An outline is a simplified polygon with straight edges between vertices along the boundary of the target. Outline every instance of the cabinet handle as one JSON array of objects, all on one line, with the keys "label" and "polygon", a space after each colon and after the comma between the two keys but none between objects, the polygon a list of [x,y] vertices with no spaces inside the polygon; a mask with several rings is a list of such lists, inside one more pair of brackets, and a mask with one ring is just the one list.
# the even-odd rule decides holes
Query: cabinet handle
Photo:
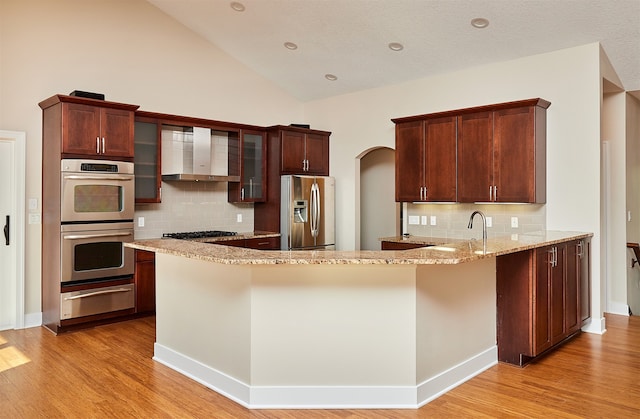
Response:
[{"label": "cabinet handle", "polygon": [[583,242],[584,241],[580,240],[577,245],[578,249],[578,256],[581,260],[582,259],[584,255],[583,252]]},{"label": "cabinet handle", "polygon": [[497,186],[494,186],[494,201],[497,201],[497,193],[498,189]]},{"label": "cabinet handle", "polygon": [[309,160],[307,159],[305,160],[306,164],[306,169],[304,170],[309,171]]},{"label": "cabinet handle", "polygon": [[489,201],[492,201],[493,200],[492,196],[493,198],[493,186],[490,186],[489,191]]},{"label": "cabinet handle", "polygon": [[241,201],[244,201],[244,188],[245,187],[241,188]]},{"label": "cabinet handle", "polygon": [[105,137],[102,137],[102,154],[105,154]]},{"label": "cabinet handle", "polygon": [[96,137],[96,153],[99,154],[100,154],[100,141],[99,137]]}]

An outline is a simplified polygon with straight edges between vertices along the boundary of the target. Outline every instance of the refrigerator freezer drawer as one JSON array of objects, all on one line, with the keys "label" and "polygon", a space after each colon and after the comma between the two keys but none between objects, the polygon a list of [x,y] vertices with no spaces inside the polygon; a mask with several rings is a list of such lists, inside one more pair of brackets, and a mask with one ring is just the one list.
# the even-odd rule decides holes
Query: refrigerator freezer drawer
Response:
[{"label": "refrigerator freezer drawer", "polygon": [[61,319],[68,319],[109,312],[133,308],[135,305],[135,299],[134,284],[127,284],[120,286],[115,286],[63,293],[61,295]]}]

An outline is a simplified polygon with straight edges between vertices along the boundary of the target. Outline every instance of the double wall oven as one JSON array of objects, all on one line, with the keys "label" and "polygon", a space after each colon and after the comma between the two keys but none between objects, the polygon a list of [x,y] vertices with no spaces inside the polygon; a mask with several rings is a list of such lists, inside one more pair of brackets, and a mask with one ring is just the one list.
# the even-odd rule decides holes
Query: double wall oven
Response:
[{"label": "double wall oven", "polygon": [[62,291],[60,295],[61,319],[69,319],[135,308],[135,292],[132,276],[134,272],[134,250],[123,245],[134,240],[134,164],[129,162],[74,159],[61,159],[61,210],[60,245],[61,253],[60,276]]}]

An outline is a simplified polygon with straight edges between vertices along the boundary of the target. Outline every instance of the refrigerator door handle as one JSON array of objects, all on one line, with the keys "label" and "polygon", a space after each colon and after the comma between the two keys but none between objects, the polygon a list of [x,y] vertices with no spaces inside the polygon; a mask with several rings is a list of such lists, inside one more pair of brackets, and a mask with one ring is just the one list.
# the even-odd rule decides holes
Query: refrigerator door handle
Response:
[{"label": "refrigerator door handle", "polygon": [[310,196],[310,201],[311,218],[310,220],[311,236],[315,238],[317,235],[317,216],[316,212],[317,210],[317,206],[316,202],[318,198],[317,195],[317,184],[314,182],[311,187]]},{"label": "refrigerator door handle", "polygon": [[315,207],[315,218],[314,225],[315,223],[314,231],[315,229],[314,236],[316,238],[319,234],[320,212],[321,203],[320,201],[321,199],[320,194],[319,187],[317,183],[314,183],[315,189],[315,197],[314,201]]}]

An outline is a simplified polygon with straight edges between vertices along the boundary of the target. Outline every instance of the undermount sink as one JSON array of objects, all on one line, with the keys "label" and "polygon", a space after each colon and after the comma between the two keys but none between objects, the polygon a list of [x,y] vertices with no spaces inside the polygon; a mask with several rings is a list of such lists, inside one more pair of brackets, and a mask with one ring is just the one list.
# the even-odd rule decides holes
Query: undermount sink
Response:
[{"label": "undermount sink", "polygon": [[481,250],[477,250],[473,252],[475,253],[473,254],[484,255],[491,254],[495,252],[493,251],[488,251],[490,250],[485,251]]},{"label": "undermount sink", "polygon": [[428,248],[431,249],[440,251],[455,252],[457,249],[449,247],[443,246],[432,246]]}]

